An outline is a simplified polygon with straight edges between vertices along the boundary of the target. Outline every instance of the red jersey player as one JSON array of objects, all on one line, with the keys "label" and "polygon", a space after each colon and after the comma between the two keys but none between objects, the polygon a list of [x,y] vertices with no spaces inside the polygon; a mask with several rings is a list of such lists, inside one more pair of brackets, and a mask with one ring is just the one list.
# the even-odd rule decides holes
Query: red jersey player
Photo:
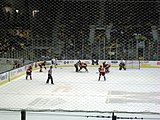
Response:
[{"label": "red jersey player", "polygon": [[45,68],[46,61],[42,61],[44,62],[41,62],[38,64],[40,68],[40,72],[42,72],[42,67],[43,65],[46,70],[46,66]]},{"label": "red jersey player", "polygon": [[46,61],[44,61],[41,63],[42,67],[43,65],[46,70],[46,65],[45,67],[46,63]]},{"label": "red jersey player", "polygon": [[79,67],[80,67],[79,71],[83,69],[84,68],[88,73],[87,64],[86,63],[80,62]]},{"label": "red jersey player", "polygon": [[106,81],[105,73],[105,69],[104,66],[103,68],[101,64],[100,67],[98,68],[99,74],[99,78],[98,80],[99,82],[102,75],[104,77],[104,81]]},{"label": "red jersey player", "polygon": [[26,81],[28,77],[29,76],[30,76],[30,80],[32,80],[32,66],[29,66],[26,71]]},{"label": "red jersey player", "polygon": [[103,62],[103,68],[105,68],[105,72],[108,73],[110,72],[109,69],[111,65],[108,63],[106,65],[106,62]]}]

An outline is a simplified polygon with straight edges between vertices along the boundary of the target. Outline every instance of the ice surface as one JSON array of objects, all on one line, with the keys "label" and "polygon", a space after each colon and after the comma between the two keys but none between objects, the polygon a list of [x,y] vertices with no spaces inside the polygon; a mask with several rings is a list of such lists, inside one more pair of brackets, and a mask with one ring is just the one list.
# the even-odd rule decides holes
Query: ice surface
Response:
[{"label": "ice surface", "polygon": [[98,72],[97,68],[88,68],[90,72],[81,71],[80,73],[76,73],[74,68],[64,68],[62,69],[58,68],[54,68],[53,73],[54,85],[46,84],[47,74],[47,70],[43,70],[43,72],[35,71],[33,73],[33,80],[25,80],[25,75],[4,85],[0,86],[0,108],[9,109],[17,109],[40,110],[65,110],[88,111],[115,111],[138,112],[153,112],[160,113],[160,68],[146,68],[138,70],[132,70],[120,71],[116,68],[111,68],[110,73],[106,74],[107,81],[104,81],[102,76],[100,81],[98,81]]}]

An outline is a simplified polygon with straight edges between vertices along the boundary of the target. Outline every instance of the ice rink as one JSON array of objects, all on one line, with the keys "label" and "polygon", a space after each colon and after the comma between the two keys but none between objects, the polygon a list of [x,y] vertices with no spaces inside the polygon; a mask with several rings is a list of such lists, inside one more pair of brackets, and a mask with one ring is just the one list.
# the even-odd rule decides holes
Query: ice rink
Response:
[{"label": "ice rink", "polygon": [[39,70],[33,71],[33,80],[26,80],[24,75],[4,85],[0,86],[0,109],[16,109],[39,110],[63,110],[86,111],[99,111],[103,112],[107,111],[132,112],[145,112],[160,113],[160,68],[148,68],[134,69],[130,69],[119,71],[118,68],[111,68],[109,73],[105,75],[107,79],[105,82],[101,76],[101,81],[98,81],[98,67],[88,67],[89,72],[82,71],[78,73],[76,73],[74,68],[53,68],[53,73],[54,85],[50,84],[46,84],[47,76],[47,70],[43,70],[43,72],[39,72]]}]

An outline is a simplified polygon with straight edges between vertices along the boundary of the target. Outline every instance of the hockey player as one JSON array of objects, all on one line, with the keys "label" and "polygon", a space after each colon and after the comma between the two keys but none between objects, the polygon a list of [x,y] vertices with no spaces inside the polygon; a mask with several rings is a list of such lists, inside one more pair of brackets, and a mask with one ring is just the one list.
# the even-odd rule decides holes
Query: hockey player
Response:
[{"label": "hockey player", "polygon": [[30,76],[30,80],[32,80],[32,66],[29,66],[26,71],[26,81],[28,77],[29,76]]},{"label": "hockey player", "polygon": [[42,64],[40,63],[38,64],[40,68],[40,71],[38,72],[42,72]]},{"label": "hockey player", "polygon": [[105,68],[105,73],[109,73],[110,72],[109,69],[111,65],[109,63],[103,62],[103,68]]},{"label": "hockey player", "polygon": [[79,70],[80,72],[83,68],[87,71],[85,72],[88,72],[87,65],[86,63],[81,62],[79,65],[80,69]]},{"label": "hockey player", "polygon": [[104,77],[104,81],[106,81],[105,73],[105,69],[104,66],[103,68],[101,64],[100,67],[98,68],[99,74],[99,78],[98,80],[99,82],[102,75]]},{"label": "hockey player", "polygon": [[52,65],[54,65],[55,68],[57,68],[58,63],[58,59],[56,57],[54,60],[54,57],[51,61]]},{"label": "hockey player", "polygon": [[38,64],[40,68],[40,72],[42,72],[42,71],[43,65],[46,70],[46,65],[45,67],[46,61],[43,61]]},{"label": "hockey player", "polygon": [[126,60],[121,60],[119,66],[119,70],[123,70],[122,69],[126,70],[125,61]]},{"label": "hockey player", "polygon": [[46,66],[46,61],[45,60],[41,63],[42,67],[43,65],[46,71],[46,67],[45,64]]},{"label": "hockey player", "polygon": [[79,64],[80,66],[81,61],[80,60],[75,64],[74,65],[75,69],[76,67],[76,72],[80,71],[78,69]]}]

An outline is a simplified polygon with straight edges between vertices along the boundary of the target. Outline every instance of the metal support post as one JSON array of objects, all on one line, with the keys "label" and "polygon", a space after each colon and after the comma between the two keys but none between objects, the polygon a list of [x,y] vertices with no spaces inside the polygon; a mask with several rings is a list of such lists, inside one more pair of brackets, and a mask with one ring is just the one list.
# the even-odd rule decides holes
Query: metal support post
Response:
[{"label": "metal support post", "polygon": [[117,116],[114,115],[114,111],[112,114],[112,120],[117,120]]},{"label": "metal support post", "polygon": [[21,112],[21,120],[26,120],[26,112],[27,111],[23,110]]}]

